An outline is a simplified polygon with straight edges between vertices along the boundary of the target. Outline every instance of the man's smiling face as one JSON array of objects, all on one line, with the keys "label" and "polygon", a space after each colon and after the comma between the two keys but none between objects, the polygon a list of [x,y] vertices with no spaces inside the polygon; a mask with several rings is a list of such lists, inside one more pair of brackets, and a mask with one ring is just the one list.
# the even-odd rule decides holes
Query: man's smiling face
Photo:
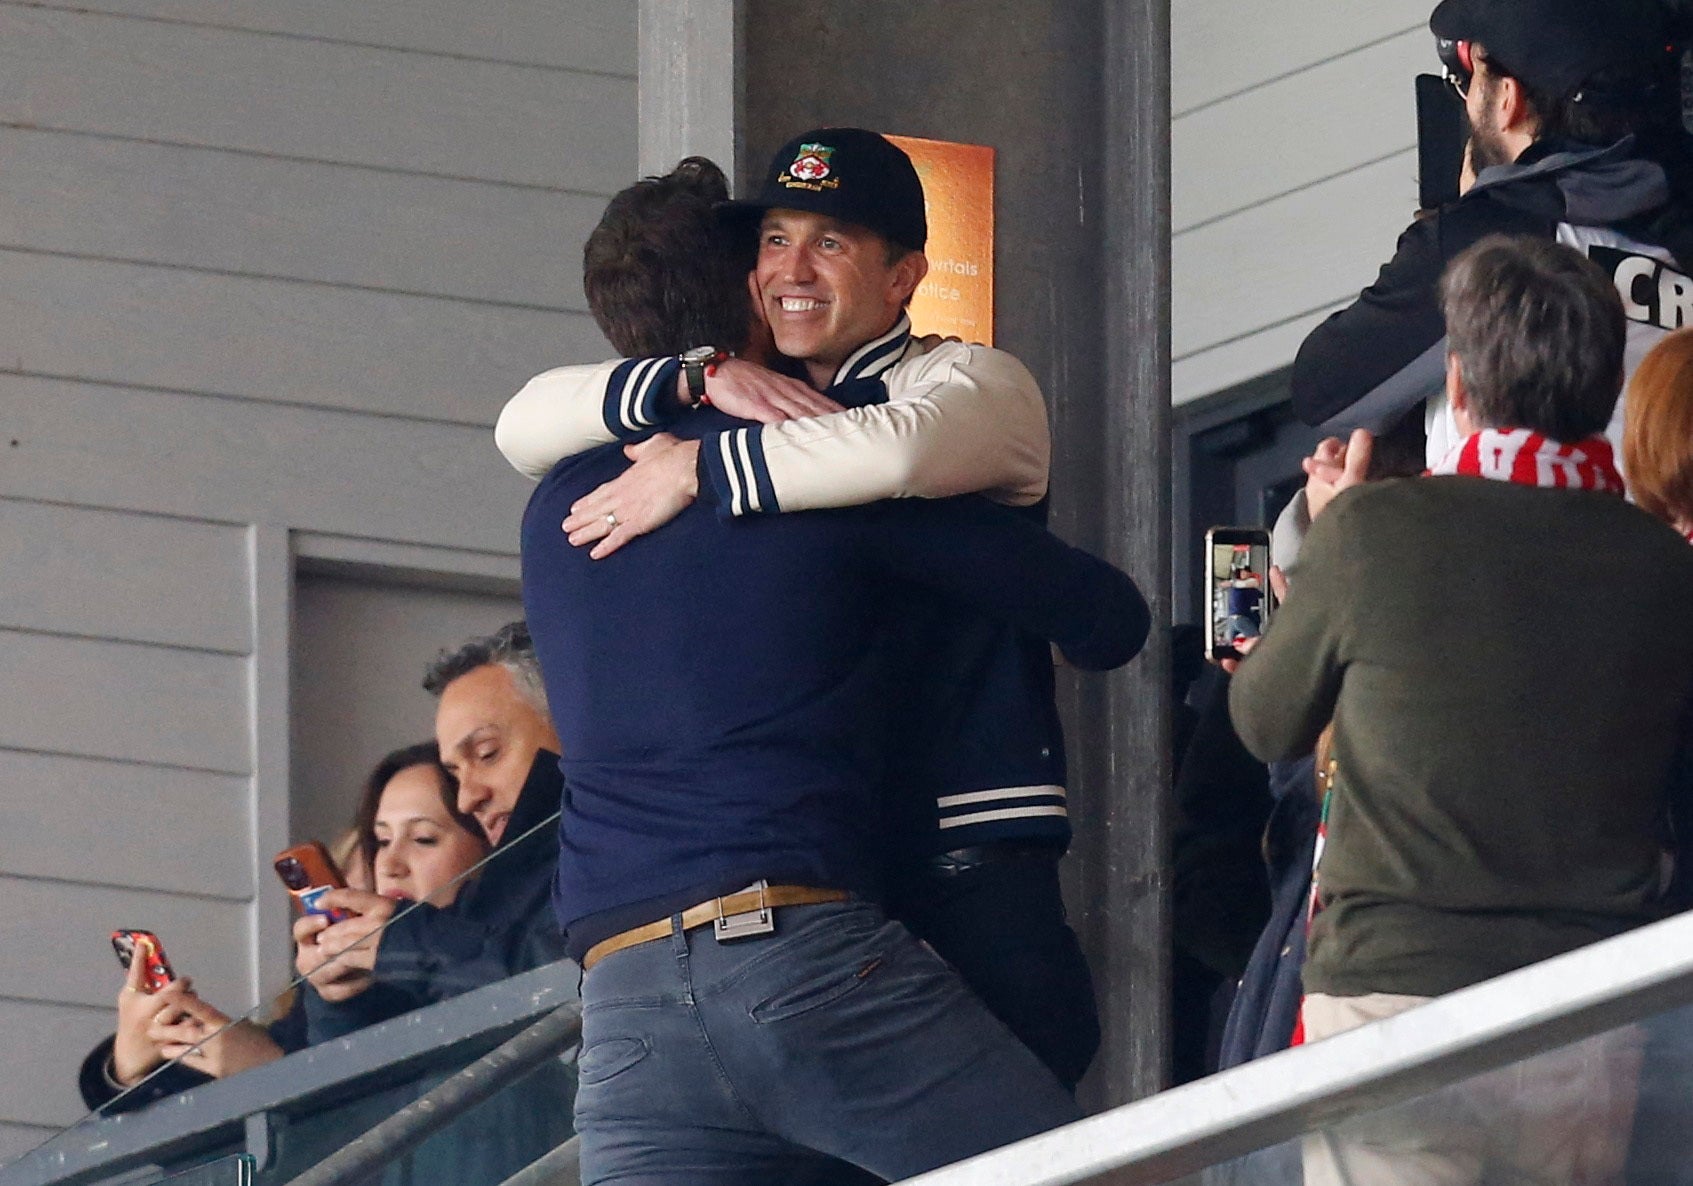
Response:
[{"label": "man's smiling face", "polygon": [[911,251],[890,264],[888,240],[870,230],[813,213],[777,208],[767,212],[761,224],[757,264],[751,278],[754,299],[781,352],[804,363],[815,387],[827,387],[842,362],[860,346],[888,330],[928,269],[924,255]]}]

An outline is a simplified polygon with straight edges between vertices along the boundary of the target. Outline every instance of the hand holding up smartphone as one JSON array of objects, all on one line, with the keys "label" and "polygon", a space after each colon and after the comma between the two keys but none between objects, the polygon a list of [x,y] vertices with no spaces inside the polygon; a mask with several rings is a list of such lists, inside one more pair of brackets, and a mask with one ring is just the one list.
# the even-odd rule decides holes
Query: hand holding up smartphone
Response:
[{"label": "hand holding up smartphone", "polygon": [[1276,607],[1276,596],[1270,580],[1270,536],[1263,528],[1233,527],[1214,527],[1205,535],[1206,587],[1209,620],[1207,654],[1212,661],[1238,660],[1268,627]]}]

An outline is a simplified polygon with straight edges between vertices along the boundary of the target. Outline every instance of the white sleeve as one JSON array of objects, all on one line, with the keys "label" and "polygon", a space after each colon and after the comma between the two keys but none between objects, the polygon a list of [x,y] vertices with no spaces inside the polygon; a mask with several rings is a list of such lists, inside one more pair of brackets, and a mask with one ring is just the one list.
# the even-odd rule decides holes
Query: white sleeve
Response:
[{"label": "white sleeve", "polygon": [[946,343],[927,354],[901,362],[884,375],[889,401],[825,416],[731,430],[703,439],[701,461],[711,494],[726,513],[739,514],[849,506],[887,498],[916,497],[936,498],[976,492],[1012,506],[1036,503],[1046,494],[1051,443],[1043,398],[1028,368],[1004,352],[981,346]]},{"label": "white sleeve", "polygon": [[538,479],[562,459],[603,444],[641,436],[678,410],[674,396],[679,364],[675,358],[612,360],[601,364],[559,367],[532,378],[505,406],[495,426],[495,442],[510,464],[524,475]]}]

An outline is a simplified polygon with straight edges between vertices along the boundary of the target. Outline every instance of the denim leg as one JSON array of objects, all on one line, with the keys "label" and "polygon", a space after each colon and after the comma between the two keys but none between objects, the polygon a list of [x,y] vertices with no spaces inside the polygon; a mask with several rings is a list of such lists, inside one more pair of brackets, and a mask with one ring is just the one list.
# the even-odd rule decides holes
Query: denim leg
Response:
[{"label": "denim leg", "polygon": [[717,944],[708,931],[695,932],[693,968],[704,1029],[738,1095],[772,1133],[897,1181],[1080,1118],[1076,1104],[1054,1077],[968,990],[953,969],[875,907],[854,902],[791,908],[778,912],[778,935],[741,944]]},{"label": "denim leg", "polygon": [[611,1182],[623,1186],[781,1186],[794,1178],[795,1166],[813,1159],[772,1134],[742,1103],[724,1075],[704,1035],[695,1006],[686,940],[678,933],[665,941],[645,944],[608,956],[582,978],[583,1034],[575,1115],[582,1144],[582,1181],[587,1186]]}]

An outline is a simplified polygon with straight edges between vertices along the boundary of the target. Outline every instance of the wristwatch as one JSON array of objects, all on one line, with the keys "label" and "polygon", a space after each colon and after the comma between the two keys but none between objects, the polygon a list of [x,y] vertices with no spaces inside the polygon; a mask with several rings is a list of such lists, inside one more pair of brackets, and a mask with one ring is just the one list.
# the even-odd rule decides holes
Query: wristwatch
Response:
[{"label": "wristwatch", "polygon": [[714,346],[705,345],[692,348],[682,353],[679,357],[683,369],[688,395],[685,406],[696,407],[705,401],[706,393],[705,371],[708,366],[727,357],[724,353]]}]

